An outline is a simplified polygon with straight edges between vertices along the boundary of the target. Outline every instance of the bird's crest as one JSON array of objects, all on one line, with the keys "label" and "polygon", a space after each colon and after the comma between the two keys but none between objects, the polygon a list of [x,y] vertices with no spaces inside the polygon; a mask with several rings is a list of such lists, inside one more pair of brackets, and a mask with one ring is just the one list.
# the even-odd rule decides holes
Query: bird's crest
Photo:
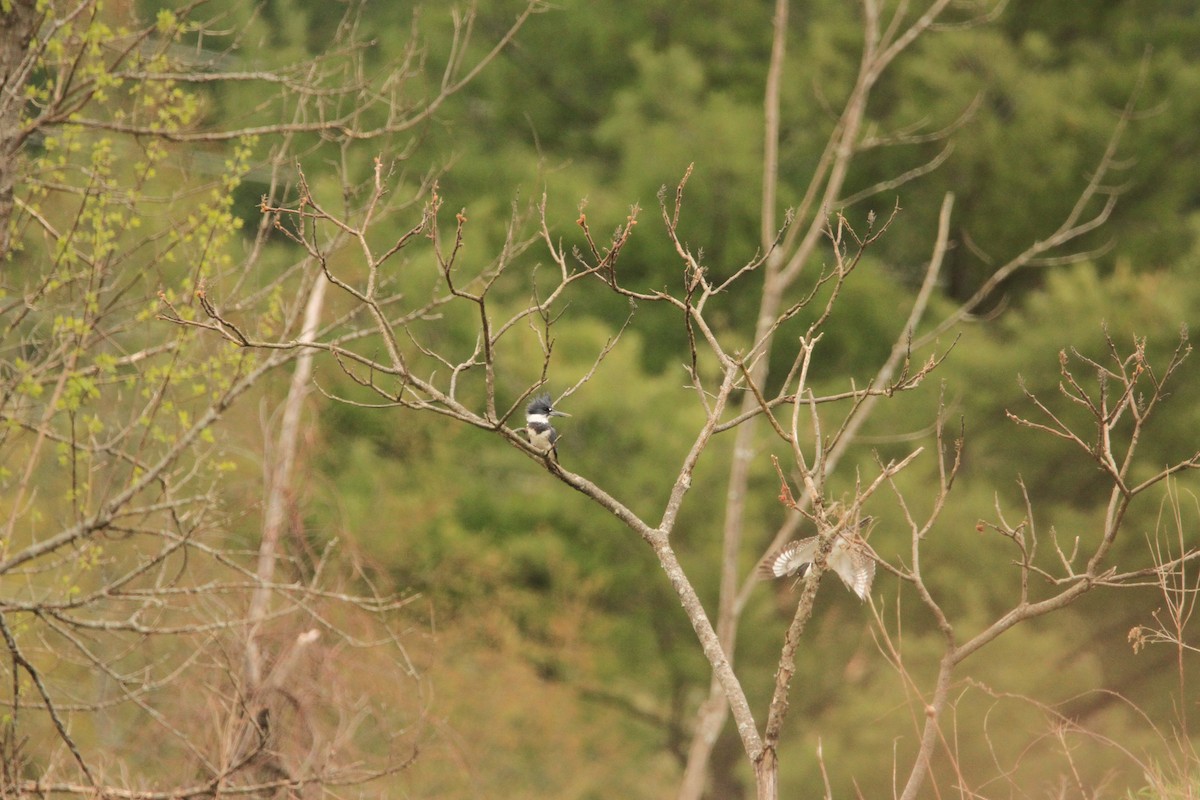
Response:
[{"label": "bird's crest", "polygon": [[552,400],[549,393],[543,393],[532,398],[529,403],[526,410],[526,414],[548,414],[552,409]]}]

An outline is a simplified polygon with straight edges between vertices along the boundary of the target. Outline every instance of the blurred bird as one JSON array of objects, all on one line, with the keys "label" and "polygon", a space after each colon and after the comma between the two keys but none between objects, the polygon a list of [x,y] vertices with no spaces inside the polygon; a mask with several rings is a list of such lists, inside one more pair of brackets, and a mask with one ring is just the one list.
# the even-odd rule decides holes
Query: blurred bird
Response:
[{"label": "blurred bird", "polygon": [[[873,518],[868,516],[860,520],[852,531],[844,527],[835,534],[827,565],[836,572],[849,590],[853,592],[862,600],[866,600],[874,577],[876,564],[872,551],[859,532],[869,525]],[[766,557],[759,565],[758,572],[762,579],[785,577],[801,578],[806,575],[816,555],[818,538],[815,536],[787,543]]]},{"label": "blurred bird", "polygon": [[530,444],[536,449],[549,456],[552,460],[557,461],[556,442],[558,438],[558,433],[549,422],[552,416],[569,417],[570,414],[556,410],[552,406],[550,394],[543,394],[533,398],[527,406],[525,431]]}]

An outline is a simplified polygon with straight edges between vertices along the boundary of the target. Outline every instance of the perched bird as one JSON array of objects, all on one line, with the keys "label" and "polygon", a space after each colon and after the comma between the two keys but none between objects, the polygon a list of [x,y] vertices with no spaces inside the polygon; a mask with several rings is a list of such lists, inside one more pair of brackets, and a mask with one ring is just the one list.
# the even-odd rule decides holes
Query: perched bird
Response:
[{"label": "perched bird", "polygon": [[552,460],[557,461],[556,442],[558,438],[558,433],[550,423],[550,418],[554,416],[569,417],[569,414],[553,409],[550,394],[543,394],[533,398],[528,405],[526,411],[526,434],[531,445],[536,449],[548,455]]},{"label": "perched bird", "polygon": [[[874,577],[876,564],[869,546],[859,532],[870,524],[872,517],[864,517],[853,530],[841,529],[836,533],[827,561],[828,567],[835,571],[849,590],[853,591],[861,600],[866,600]],[[789,542],[765,558],[758,567],[760,577],[764,579],[783,577],[803,577],[811,566],[817,551],[818,537],[814,536],[805,539]]]}]

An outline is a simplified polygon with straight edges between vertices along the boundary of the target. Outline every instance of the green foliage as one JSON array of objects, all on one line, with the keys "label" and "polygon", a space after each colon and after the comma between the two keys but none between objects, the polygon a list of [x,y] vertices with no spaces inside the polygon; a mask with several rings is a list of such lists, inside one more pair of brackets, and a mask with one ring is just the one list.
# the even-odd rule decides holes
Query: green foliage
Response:
[{"label": "green foliage", "polygon": [[[196,424],[195,413],[230,385],[244,358],[227,347],[213,347],[184,332],[145,325],[160,306],[157,293],[191,313],[191,292],[232,264],[229,246],[238,222],[230,216],[229,195],[249,166],[252,142],[238,145],[217,182],[197,182],[168,160],[179,152],[157,138],[141,143],[101,133],[82,123],[49,128],[29,157],[27,178],[17,190],[21,210],[12,221],[16,257],[4,276],[5,291],[24,300],[4,307],[6,337],[0,363],[6,386],[2,411],[10,433],[6,438],[12,463],[40,463],[37,436],[51,436],[57,443],[57,462],[69,470],[39,474],[43,489],[64,496],[77,519],[93,514],[115,491],[138,480],[142,465],[156,461]],[[46,79],[29,84],[26,124],[32,124],[38,103],[49,101],[53,80],[69,73],[91,96],[79,120],[101,118],[170,133],[190,124],[198,96],[182,89],[172,77],[125,82],[108,65],[101,54],[129,31],[85,19],[49,30],[39,71]],[[139,449],[119,454],[107,452],[103,442],[130,425],[144,432]],[[130,66],[155,76],[171,69],[161,54],[132,54]],[[6,488],[15,490],[18,473],[7,473]],[[42,536],[34,525],[32,539]]]}]

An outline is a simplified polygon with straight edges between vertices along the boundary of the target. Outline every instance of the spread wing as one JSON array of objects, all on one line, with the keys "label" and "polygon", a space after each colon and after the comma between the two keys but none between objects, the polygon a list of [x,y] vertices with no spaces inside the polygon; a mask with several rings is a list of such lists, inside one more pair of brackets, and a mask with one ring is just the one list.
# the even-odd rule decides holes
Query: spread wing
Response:
[{"label": "spread wing", "polygon": [[[869,594],[876,568],[875,561],[866,542],[858,535],[847,536],[843,534],[835,541],[827,564],[841,579],[848,589],[856,594],[861,600],[865,600]],[[761,580],[783,577],[803,577],[815,558],[817,537],[811,537],[789,542],[763,559],[757,570]]]},{"label": "spread wing", "polygon": [[781,577],[802,577],[805,573],[815,556],[817,541],[817,537],[810,537],[805,539],[792,541],[784,545],[763,559],[758,568],[758,573],[761,579],[769,579]]},{"label": "spread wing", "polygon": [[829,558],[829,565],[839,576],[848,589],[855,593],[864,602],[868,597],[875,573],[876,565],[867,545],[861,538],[856,537],[842,547],[835,547]]}]

